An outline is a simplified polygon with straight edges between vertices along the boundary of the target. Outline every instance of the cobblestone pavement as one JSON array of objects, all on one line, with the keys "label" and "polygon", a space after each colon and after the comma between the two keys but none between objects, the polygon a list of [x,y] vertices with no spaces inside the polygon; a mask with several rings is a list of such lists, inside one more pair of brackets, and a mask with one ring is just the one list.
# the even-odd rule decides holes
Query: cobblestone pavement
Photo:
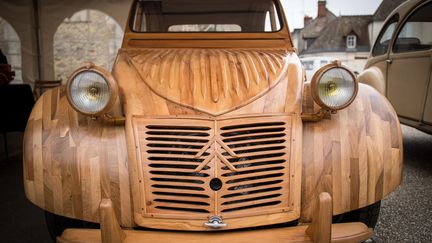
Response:
[{"label": "cobblestone pavement", "polygon": [[410,127],[403,126],[404,146],[404,173],[402,185],[386,199],[382,201],[381,211],[379,221],[376,230],[375,242],[432,242],[432,135],[428,135]]}]

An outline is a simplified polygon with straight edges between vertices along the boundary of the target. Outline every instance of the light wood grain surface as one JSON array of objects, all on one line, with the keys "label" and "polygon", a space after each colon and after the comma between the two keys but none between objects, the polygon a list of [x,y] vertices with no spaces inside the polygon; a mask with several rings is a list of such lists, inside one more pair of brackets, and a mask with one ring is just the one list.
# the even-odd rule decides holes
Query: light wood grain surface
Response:
[{"label": "light wood grain surface", "polygon": [[100,122],[78,114],[69,104],[66,97],[66,92],[64,88],[56,88],[46,92],[36,104],[30,116],[24,136],[24,184],[27,198],[39,207],[56,214],[93,222],[99,222],[98,208],[102,198],[108,198],[112,200],[116,213],[119,217],[119,221],[124,226],[133,226],[128,165],[128,159],[126,147],[124,127],[105,126]]},{"label": "light wood grain surface", "polygon": [[[308,85],[303,89],[302,73],[298,59],[293,53],[285,53],[280,64],[286,69],[275,83],[257,91],[258,97],[225,102],[223,79],[217,79],[216,86],[210,77],[203,84],[207,99],[199,106],[191,101],[193,94],[169,89],[169,85],[179,85],[181,81],[167,79],[164,84],[167,90],[164,94],[155,92],[150,79],[139,71],[129,52],[121,51],[117,59],[113,74],[119,85],[120,102],[116,108],[126,116],[126,126],[111,126],[78,114],[69,106],[64,89],[51,89],[38,101],[32,113],[26,130],[24,142],[24,181],[27,197],[38,206],[56,214],[94,222],[99,222],[98,210],[101,198],[111,198],[120,225],[124,227],[139,225],[155,228],[191,230],[205,230],[202,217],[179,219],[175,217],[143,218],[144,191],[140,184],[142,170],[137,149],[138,144],[135,135],[133,117],[199,117],[205,120],[215,120],[233,117],[243,117],[246,122],[250,117],[263,116],[275,117],[286,114],[291,118],[290,171],[291,177],[287,198],[293,202],[289,211],[227,219],[235,228],[290,221],[300,217],[303,222],[310,222],[314,199],[322,192],[329,192],[333,199],[333,213],[338,214],[369,205],[385,197],[400,184],[402,169],[402,143],[399,122],[389,103],[373,89],[360,84],[359,95],[351,106],[316,123],[302,123],[301,112],[315,112],[319,108],[313,103]],[[184,98],[176,101],[169,99],[172,91]],[[248,71],[251,86],[257,83],[252,77],[258,73]],[[240,84],[240,91],[248,92],[244,79]],[[223,62],[219,60],[216,75],[224,75],[220,68]],[[167,76],[180,78],[175,68]],[[193,79],[187,79],[182,85],[191,87]],[[189,50],[171,50],[165,53],[190,52]],[[210,105],[225,103],[219,110]],[[241,63],[237,63],[237,74],[241,74]],[[199,86],[197,95],[202,95],[203,89]],[[148,69],[151,77],[152,70],[161,70],[154,67]],[[235,92],[234,86],[230,86],[229,92]],[[242,56],[243,51],[232,51]],[[230,93],[234,100],[237,94]],[[222,51],[213,50],[207,54]],[[261,79],[266,75],[259,73]],[[211,69],[206,75],[212,75]],[[273,57],[273,64],[278,66]],[[159,55],[166,52],[158,51]]]},{"label": "light wood grain surface", "polygon": [[140,49],[138,50],[129,50],[124,53],[126,60],[139,75],[141,80],[156,94],[174,103],[189,107],[211,115],[219,115],[250,102],[256,99],[280,82],[285,75],[288,67],[290,54],[284,49],[266,50],[242,50],[206,49]]},{"label": "light wood grain surface", "polygon": [[[396,114],[388,101],[374,89],[369,86],[360,84],[358,96],[351,106],[316,123],[305,123],[303,129],[302,207],[302,221],[309,221],[314,203],[313,198],[317,197],[321,192],[329,192],[333,199],[333,214],[339,214],[370,205],[382,199],[397,188],[402,179],[403,157],[403,146],[400,125]],[[309,93],[309,85],[306,84],[303,107],[304,112],[313,112],[319,109],[313,102]]]},{"label": "light wood grain surface", "polygon": [[327,193],[321,193],[317,199],[319,207],[315,208],[314,213],[314,224],[292,227],[273,229],[262,229],[243,231],[219,232],[182,232],[168,231],[122,230],[116,221],[115,213],[110,199],[103,199],[100,208],[100,215],[103,215],[101,227],[101,230],[78,229],[66,229],[61,236],[57,238],[57,243],[96,242],[112,242],[125,243],[130,242],[161,243],[165,243],[173,241],[182,242],[202,242],[204,238],[207,242],[222,243],[227,241],[239,243],[246,243],[255,242],[259,243],[292,242],[333,242],[341,243],[362,242],[373,236],[373,230],[362,223],[331,224],[332,210],[331,196]]},{"label": "light wood grain surface", "polygon": [[[155,228],[193,230],[208,230],[203,224],[202,216],[193,218],[189,217],[181,219],[177,217],[167,218],[152,217],[152,219],[142,216],[145,195],[145,191],[139,186],[142,172],[139,161],[142,155],[135,150],[138,142],[135,137],[133,117],[193,116],[213,120],[225,117],[240,116],[252,116],[267,113],[269,117],[281,114],[291,114],[293,133],[290,155],[292,161],[291,165],[294,177],[290,178],[293,188],[287,191],[292,202],[292,209],[285,213],[275,212],[262,216],[253,216],[245,214],[242,218],[231,219],[228,228],[236,228],[291,221],[297,218],[300,209],[301,173],[301,139],[302,123],[300,118],[302,86],[300,63],[295,54],[276,50],[257,49],[252,51],[240,50],[187,50],[170,49],[165,51],[161,50],[154,51],[142,50],[153,54],[155,59],[165,60],[155,69],[154,74],[160,73],[159,68],[164,66],[167,60],[171,71],[162,81],[152,80],[150,67],[147,75],[143,75],[141,68],[147,65],[134,63],[130,51],[121,51],[116,63],[113,73],[119,82],[120,93],[124,99],[124,111],[126,115],[126,129],[134,205],[135,220],[139,225]],[[225,80],[229,80],[229,84],[224,84],[224,79],[218,78],[214,80],[210,78],[195,80],[190,78],[185,79],[180,76],[176,67],[172,68],[171,61],[175,58],[174,54],[179,52],[187,54],[183,56],[188,62],[181,64],[183,70],[189,70],[195,65],[194,61],[201,61],[209,69],[199,70],[200,75],[205,77],[209,76],[222,77],[224,68],[232,68],[235,72],[231,71]],[[252,62],[247,60],[247,54],[251,57],[256,68],[263,64],[268,70],[264,70],[262,65],[258,71],[252,69]],[[210,54],[219,58],[210,68]],[[226,65],[227,59],[232,55],[236,62]],[[217,88],[213,93],[211,88],[216,80]],[[162,84],[161,92],[153,92]],[[180,88],[179,84],[185,87],[193,87],[197,85],[193,90],[189,88]],[[190,59],[193,52],[196,56],[197,60]],[[224,97],[225,88],[230,95]],[[168,54],[173,55],[171,59],[164,57]],[[246,82],[245,76],[249,81],[249,89]],[[251,91],[256,97],[248,96]],[[236,82],[238,86],[238,94],[236,94]],[[243,57],[244,62],[237,61]],[[268,53],[260,57],[260,53]],[[269,80],[275,83],[270,85]],[[243,122],[248,122],[246,117]],[[173,88],[168,87],[171,83]]]}]

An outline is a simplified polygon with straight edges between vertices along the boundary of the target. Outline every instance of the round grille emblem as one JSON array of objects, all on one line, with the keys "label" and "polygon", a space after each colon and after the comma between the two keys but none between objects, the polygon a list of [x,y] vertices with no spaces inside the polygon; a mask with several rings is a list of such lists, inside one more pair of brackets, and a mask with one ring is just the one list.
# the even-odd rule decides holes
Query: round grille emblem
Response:
[{"label": "round grille emblem", "polygon": [[210,188],[214,191],[219,191],[222,187],[222,182],[221,180],[217,178],[213,178],[210,182]]}]

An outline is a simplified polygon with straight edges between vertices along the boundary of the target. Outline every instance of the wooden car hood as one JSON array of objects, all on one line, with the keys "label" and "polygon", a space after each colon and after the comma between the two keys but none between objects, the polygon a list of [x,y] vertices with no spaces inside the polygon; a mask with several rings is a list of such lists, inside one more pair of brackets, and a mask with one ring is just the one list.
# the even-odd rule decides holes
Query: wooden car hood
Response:
[{"label": "wooden car hood", "polygon": [[128,64],[131,71],[136,72],[139,79],[146,84],[156,94],[172,102],[212,115],[220,115],[247,104],[263,95],[278,83],[286,74],[289,62],[295,58],[290,52],[281,49],[261,50],[204,49],[136,49],[132,50],[124,50],[121,54]]}]

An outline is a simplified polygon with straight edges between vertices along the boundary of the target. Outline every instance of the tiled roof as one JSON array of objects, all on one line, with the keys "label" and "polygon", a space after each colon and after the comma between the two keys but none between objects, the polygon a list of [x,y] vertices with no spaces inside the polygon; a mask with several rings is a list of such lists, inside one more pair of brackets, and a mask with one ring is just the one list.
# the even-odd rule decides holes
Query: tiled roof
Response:
[{"label": "tiled roof", "polygon": [[327,9],[327,13],[326,17],[318,17],[312,20],[309,24],[305,26],[302,32],[303,36],[303,38],[317,38],[321,33],[321,32],[332,20],[336,19],[336,17],[331,11]]},{"label": "tiled roof", "polygon": [[384,21],[393,10],[401,4],[407,0],[383,0],[380,6],[379,6],[374,14],[374,20],[377,21]]},{"label": "tiled roof", "polygon": [[308,49],[303,52],[306,53],[333,51],[347,51],[346,46],[346,36],[353,34],[357,36],[357,46],[356,51],[369,51],[370,49],[368,27],[369,24],[372,20],[373,16],[369,15],[363,16],[344,16],[338,17],[333,20],[324,27],[319,36]]}]

